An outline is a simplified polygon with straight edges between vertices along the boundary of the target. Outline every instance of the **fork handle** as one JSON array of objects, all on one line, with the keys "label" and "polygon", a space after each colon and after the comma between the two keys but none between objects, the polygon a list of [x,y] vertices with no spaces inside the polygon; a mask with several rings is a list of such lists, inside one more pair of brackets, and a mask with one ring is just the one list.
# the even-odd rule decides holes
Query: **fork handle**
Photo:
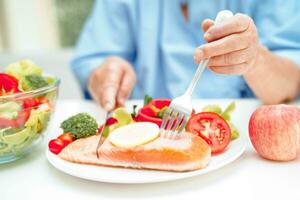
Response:
[{"label": "fork handle", "polygon": [[194,76],[187,90],[186,91],[185,95],[193,96],[192,95],[192,94],[196,85],[202,74],[208,63],[209,59],[203,59],[205,60],[201,60],[198,66]]},{"label": "fork handle", "polygon": [[[186,95],[192,96],[192,94],[197,83],[201,76],[209,61],[209,57],[208,59],[205,59],[201,60],[198,66],[194,76],[185,94]],[[233,13],[231,11],[227,10],[221,10],[217,15],[215,21],[215,25],[223,23],[225,21],[226,21],[233,16]]]}]

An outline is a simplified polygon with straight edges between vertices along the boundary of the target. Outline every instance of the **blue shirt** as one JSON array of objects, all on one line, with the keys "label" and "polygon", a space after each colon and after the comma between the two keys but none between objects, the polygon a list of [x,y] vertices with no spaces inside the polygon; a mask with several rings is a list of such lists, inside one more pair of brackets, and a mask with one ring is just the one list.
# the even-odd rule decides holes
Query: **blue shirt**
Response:
[{"label": "blue shirt", "polygon": [[[300,67],[300,1],[296,0],[273,0],[193,0],[186,1],[189,9],[189,19],[187,23],[181,12],[181,0],[97,0],[92,12],[84,27],[77,45],[75,56],[72,62],[72,68],[80,82],[83,89],[86,93],[87,79],[92,70],[99,66],[104,59],[109,56],[119,56],[129,61],[133,66],[137,76],[137,82],[130,98],[143,98],[144,94],[149,94],[155,98],[162,97],[172,98],[181,95],[187,87],[197,67],[194,63],[193,58],[194,49],[204,43],[201,22],[207,18],[214,19],[219,11],[225,9],[246,14],[253,18],[258,30],[261,43],[267,47],[274,53],[291,59]],[[194,98],[241,98],[254,96],[242,76],[231,76],[215,74],[206,68],[194,92]]]}]

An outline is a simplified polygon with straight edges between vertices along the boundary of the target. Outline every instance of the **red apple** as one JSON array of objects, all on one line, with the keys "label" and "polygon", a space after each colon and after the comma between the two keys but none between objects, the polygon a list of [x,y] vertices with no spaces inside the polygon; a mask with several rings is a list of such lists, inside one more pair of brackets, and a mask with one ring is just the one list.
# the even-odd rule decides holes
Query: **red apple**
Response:
[{"label": "red apple", "polygon": [[286,105],[271,105],[267,106],[263,106],[257,109],[252,115],[249,122],[249,133],[251,141],[254,147],[258,154],[264,158],[272,160],[281,161],[287,161],[295,159],[300,152],[300,109],[294,106]]}]

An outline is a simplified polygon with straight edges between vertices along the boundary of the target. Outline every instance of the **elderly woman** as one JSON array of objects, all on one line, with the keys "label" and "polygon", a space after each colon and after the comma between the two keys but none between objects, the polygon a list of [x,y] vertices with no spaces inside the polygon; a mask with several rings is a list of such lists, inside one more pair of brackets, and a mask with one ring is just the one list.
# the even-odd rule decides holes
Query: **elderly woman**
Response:
[{"label": "elderly woman", "polygon": [[[142,98],[146,92],[154,97],[168,97],[172,98],[182,94],[187,87],[197,67],[195,63],[199,63],[201,59],[210,58],[207,71],[205,70],[194,93],[194,98],[243,98],[258,97],[263,103],[273,104],[291,100],[297,97],[300,86],[300,2],[296,0],[288,0],[283,3],[281,0],[239,0],[235,1],[227,0],[176,0],[172,1],[164,0],[153,0],[149,1],[139,0],[100,0],[95,3],[94,9],[85,26],[77,45],[76,54],[72,64],[73,69],[79,80],[86,95],[90,95],[107,110],[111,110],[119,105],[123,105],[128,98]],[[237,14],[229,20],[222,24],[214,26],[214,19],[218,11],[228,9]]]}]

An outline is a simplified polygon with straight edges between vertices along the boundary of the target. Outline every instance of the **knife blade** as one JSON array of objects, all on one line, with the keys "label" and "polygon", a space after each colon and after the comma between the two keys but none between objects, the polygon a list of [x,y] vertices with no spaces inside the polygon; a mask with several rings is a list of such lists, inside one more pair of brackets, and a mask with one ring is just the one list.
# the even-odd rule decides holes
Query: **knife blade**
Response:
[{"label": "knife blade", "polygon": [[111,117],[113,112],[107,112],[106,115],[103,127],[100,134],[99,135],[99,139],[96,149],[96,153],[98,160],[99,158],[98,149],[101,147],[102,143],[102,139],[104,130],[107,125],[106,123],[109,118]]}]

